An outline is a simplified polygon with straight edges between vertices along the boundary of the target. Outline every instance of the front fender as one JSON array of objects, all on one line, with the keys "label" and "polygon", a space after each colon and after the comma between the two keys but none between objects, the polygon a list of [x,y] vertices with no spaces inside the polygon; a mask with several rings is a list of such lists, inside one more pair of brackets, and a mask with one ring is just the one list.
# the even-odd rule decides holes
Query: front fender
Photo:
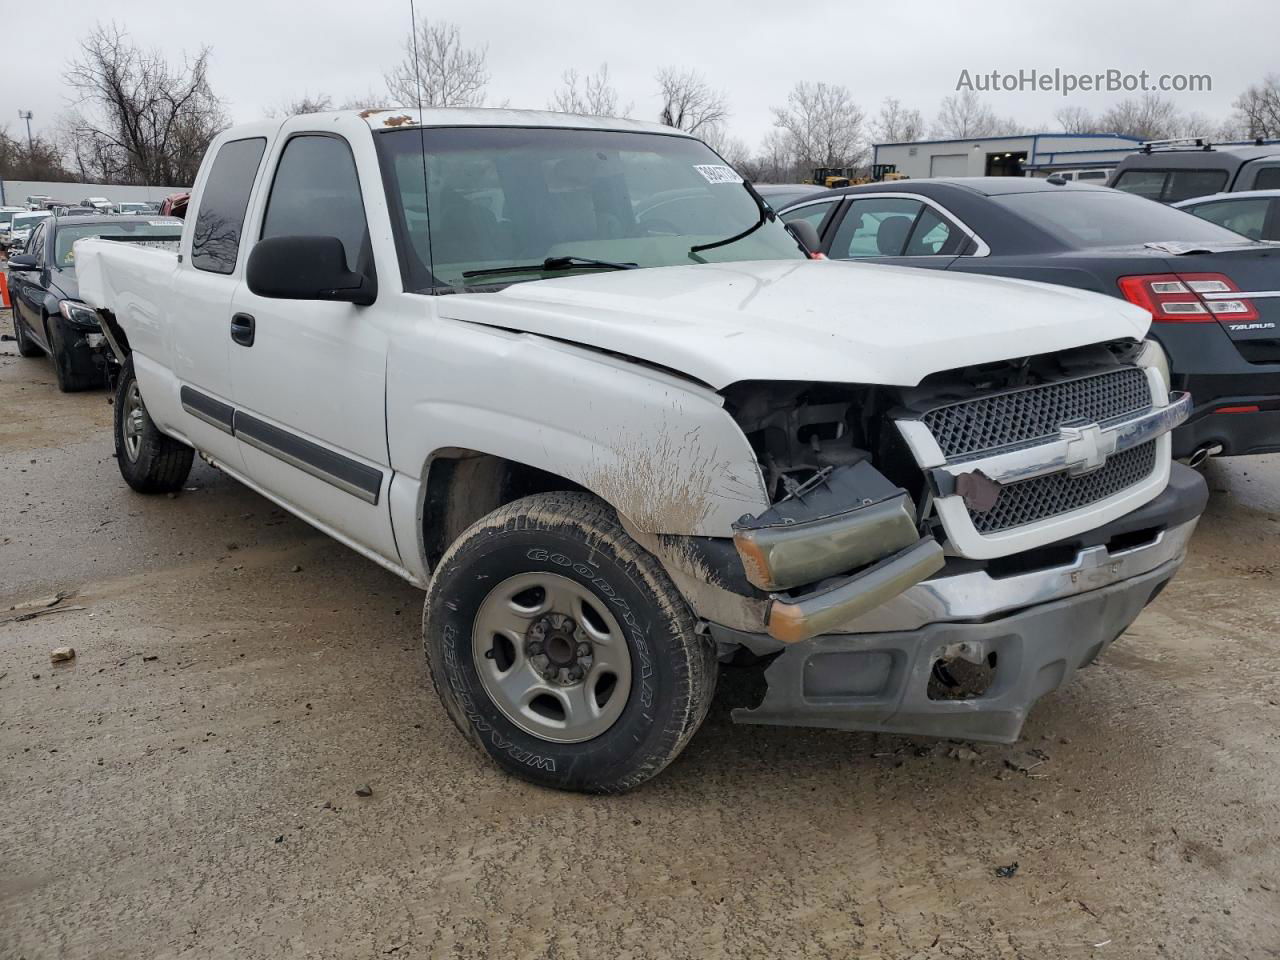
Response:
[{"label": "front fender", "polygon": [[437,450],[465,448],[510,459],[571,480],[608,501],[631,525],[646,533],[729,537],[736,519],[766,509],[769,503],[755,456],[742,432],[722,406],[722,398],[707,386],[637,362],[537,336],[443,320],[431,342],[397,344],[388,364],[388,430],[393,469],[422,479]]}]

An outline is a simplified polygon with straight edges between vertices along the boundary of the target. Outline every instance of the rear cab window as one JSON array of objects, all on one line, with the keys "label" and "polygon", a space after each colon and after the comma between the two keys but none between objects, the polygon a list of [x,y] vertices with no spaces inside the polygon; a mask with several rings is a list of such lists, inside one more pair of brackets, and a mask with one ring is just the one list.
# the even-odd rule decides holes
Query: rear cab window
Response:
[{"label": "rear cab window", "polygon": [[1228,175],[1223,169],[1130,169],[1120,173],[1114,185],[1115,189],[1165,203],[1172,203],[1187,199],[1221,192],[1225,188]]},{"label": "rear cab window", "polygon": [[203,189],[192,236],[191,262],[196,269],[219,274],[231,274],[235,269],[248,202],[266,146],[266,138],[249,138],[224,143],[219,149]]}]

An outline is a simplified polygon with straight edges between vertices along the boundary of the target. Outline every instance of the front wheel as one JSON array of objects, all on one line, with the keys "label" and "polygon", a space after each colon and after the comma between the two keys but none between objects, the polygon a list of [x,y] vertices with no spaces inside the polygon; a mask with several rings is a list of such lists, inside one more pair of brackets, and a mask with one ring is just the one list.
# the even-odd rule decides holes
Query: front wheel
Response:
[{"label": "front wheel", "polygon": [[705,717],[714,692],[718,666],[713,645],[695,632],[694,616],[658,562],[626,535],[612,510],[593,496],[576,493],[549,493],[527,497],[494,511],[464,532],[442,559],[434,575],[424,608],[424,647],[435,688],[454,723],[470,741],[508,771],[540,785],[587,792],[613,793],[631,789],[658,773],[679,754]]},{"label": "front wheel", "polygon": [[114,404],[114,427],[116,458],[123,478],[135,491],[148,494],[177,492],[186,480],[193,462],[194,450],[161,432],[147,412],[134,372],[133,360],[130,356],[119,375]]}]

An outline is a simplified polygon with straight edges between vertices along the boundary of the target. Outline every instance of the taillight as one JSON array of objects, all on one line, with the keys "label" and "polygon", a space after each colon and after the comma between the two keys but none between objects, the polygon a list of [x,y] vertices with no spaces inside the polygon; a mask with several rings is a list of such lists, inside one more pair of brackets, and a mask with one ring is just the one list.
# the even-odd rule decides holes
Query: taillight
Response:
[{"label": "taillight", "polygon": [[1240,290],[1226,275],[1216,273],[1128,275],[1119,279],[1120,289],[1127,300],[1150,311],[1155,322],[1168,323],[1207,323],[1219,320],[1227,322],[1250,322],[1258,319],[1258,312],[1250,300],[1228,296]]}]

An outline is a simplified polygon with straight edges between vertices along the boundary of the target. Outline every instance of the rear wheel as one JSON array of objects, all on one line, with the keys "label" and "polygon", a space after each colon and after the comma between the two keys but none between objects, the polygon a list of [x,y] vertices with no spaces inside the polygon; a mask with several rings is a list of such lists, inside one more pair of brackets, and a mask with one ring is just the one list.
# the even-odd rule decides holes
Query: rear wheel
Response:
[{"label": "rear wheel", "polygon": [[475,746],[516,776],[547,786],[589,792],[622,792],[650,779],[676,757],[703,721],[714,692],[718,666],[713,645],[695,632],[694,616],[657,561],[627,536],[612,510],[593,496],[576,493],[550,493],[527,497],[495,511],[464,532],[443,557],[433,577],[424,610],[424,644],[435,687],[453,722]]},{"label": "rear wheel", "polygon": [[180,489],[188,476],[193,462],[194,450],[161,432],[147,413],[134,372],[132,356],[125,363],[117,385],[114,406],[114,430],[116,455],[121,473],[127,483],[136,491],[149,494],[174,492]]},{"label": "rear wheel", "polygon": [[20,356],[28,358],[43,356],[43,351],[31,337],[15,308],[11,313],[17,349]]},{"label": "rear wheel", "polygon": [[87,349],[74,346],[75,338],[74,333],[68,330],[65,323],[60,316],[51,316],[46,322],[51,353],[59,390],[63,392],[77,392],[103,385],[102,371],[94,364],[92,356]]}]

